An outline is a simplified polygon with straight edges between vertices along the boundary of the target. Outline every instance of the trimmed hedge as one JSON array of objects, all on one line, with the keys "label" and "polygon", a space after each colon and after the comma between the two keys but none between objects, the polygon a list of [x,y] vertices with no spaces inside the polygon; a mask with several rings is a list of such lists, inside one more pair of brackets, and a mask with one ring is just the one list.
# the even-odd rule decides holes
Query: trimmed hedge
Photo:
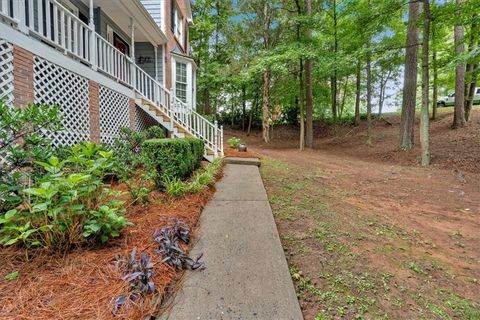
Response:
[{"label": "trimmed hedge", "polygon": [[159,187],[163,187],[165,181],[175,179],[183,179],[189,177],[198,167],[199,169],[204,153],[204,144],[202,140],[194,138],[187,138],[185,139],[154,139],[148,140],[143,143],[143,148],[147,156],[149,157],[157,172],[156,182]]}]

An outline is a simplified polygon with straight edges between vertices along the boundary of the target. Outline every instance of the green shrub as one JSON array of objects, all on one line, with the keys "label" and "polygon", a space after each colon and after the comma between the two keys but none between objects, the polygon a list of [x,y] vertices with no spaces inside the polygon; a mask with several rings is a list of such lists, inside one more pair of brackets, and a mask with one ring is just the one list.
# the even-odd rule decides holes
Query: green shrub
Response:
[{"label": "green shrub", "polygon": [[165,182],[165,188],[167,193],[171,195],[176,197],[183,196],[187,194],[191,194],[198,193],[204,190],[207,186],[212,185],[215,181],[221,168],[223,163],[222,159],[218,158],[204,168],[199,170],[194,175],[189,181],[182,181],[179,179],[167,179]]},{"label": "green shrub", "polygon": [[145,141],[143,147],[148,157],[157,173],[156,182],[158,187],[164,188],[164,182],[175,179],[183,179],[191,175],[191,173],[199,167],[204,154],[204,145],[203,140],[191,138],[185,139],[154,139]]},{"label": "green shrub", "polygon": [[109,189],[102,181],[104,175],[111,170],[113,162],[113,153],[101,149],[93,143],[86,143],[73,147],[67,151],[68,156],[65,160],[61,160],[56,157],[51,157],[45,162],[36,162],[47,172],[33,181],[31,187],[23,189],[20,193],[23,201],[20,206],[7,212],[0,220],[0,243],[6,246],[21,243],[27,247],[41,247],[58,250],[66,250],[84,243],[96,241],[106,242],[110,238],[120,236],[120,232],[128,223],[124,216],[124,203],[114,199],[120,194]]},{"label": "green shrub", "polygon": [[1,98],[0,101],[0,216],[6,212],[13,209],[21,203],[22,199],[19,192],[38,174],[44,173],[43,169],[36,165],[34,161],[44,161],[53,155],[55,150],[51,147],[51,141],[44,136],[43,131],[56,131],[61,129],[60,107],[56,105],[52,106],[39,104],[30,104],[23,109],[16,108],[13,106],[7,106]]},{"label": "green shrub", "polygon": [[240,138],[236,137],[232,137],[228,139],[228,145],[232,148],[237,149],[239,146],[241,141]]}]

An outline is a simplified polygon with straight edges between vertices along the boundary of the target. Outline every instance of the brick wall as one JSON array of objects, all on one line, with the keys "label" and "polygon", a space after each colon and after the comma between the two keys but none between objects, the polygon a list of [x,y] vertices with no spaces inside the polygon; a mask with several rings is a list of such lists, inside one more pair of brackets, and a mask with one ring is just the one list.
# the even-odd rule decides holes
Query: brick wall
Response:
[{"label": "brick wall", "polygon": [[100,105],[99,88],[99,84],[93,80],[89,80],[89,102],[90,124],[90,137],[91,141],[98,143],[100,142]]},{"label": "brick wall", "polygon": [[136,130],[136,109],[135,100],[131,98],[129,100],[129,117],[130,129],[135,130]]},{"label": "brick wall", "polygon": [[[167,89],[171,89],[173,84],[171,79],[172,71],[171,69],[172,65],[172,57],[171,52],[176,46],[182,49],[184,53],[188,55],[188,42],[184,48],[180,45],[171,29],[171,20],[172,0],[165,0],[165,8],[166,32],[167,40],[165,56],[165,63],[166,81],[165,85]],[[183,18],[183,22],[184,30],[188,36],[188,28],[186,2],[190,0],[176,0],[177,6],[182,14]]]},{"label": "brick wall", "polygon": [[18,46],[14,46],[13,52],[14,56],[13,63],[14,69],[13,73],[14,77],[13,85],[14,83],[14,105],[20,108],[28,104],[34,102],[34,67],[33,54],[30,52]]}]

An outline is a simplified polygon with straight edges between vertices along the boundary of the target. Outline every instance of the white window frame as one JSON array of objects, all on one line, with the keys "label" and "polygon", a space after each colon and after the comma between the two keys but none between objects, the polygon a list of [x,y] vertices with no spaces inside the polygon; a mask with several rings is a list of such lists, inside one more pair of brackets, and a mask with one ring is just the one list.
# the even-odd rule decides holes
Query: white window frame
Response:
[{"label": "white window frame", "polygon": [[112,27],[111,26],[107,24],[106,27],[106,39],[109,43],[113,45],[114,43],[114,32]]},{"label": "white window frame", "polygon": [[174,10],[175,23],[174,34],[177,40],[182,46],[183,48],[184,44],[183,42],[184,36],[184,32],[183,17],[180,11],[177,6],[178,5],[175,5]]},{"label": "white window frame", "polygon": [[176,95],[176,85],[177,81],[176,74],[176,64],[181,63],[186,65],[187,86],[186,89],[186,102],[189,107],[193,109],[194,103],[194,94],[193,96],[194,91],[193,67],[192,62],[188,59],[183,58],[179,56],[174,55],[172,58],[172,86],[173,84],[172,92]]}]

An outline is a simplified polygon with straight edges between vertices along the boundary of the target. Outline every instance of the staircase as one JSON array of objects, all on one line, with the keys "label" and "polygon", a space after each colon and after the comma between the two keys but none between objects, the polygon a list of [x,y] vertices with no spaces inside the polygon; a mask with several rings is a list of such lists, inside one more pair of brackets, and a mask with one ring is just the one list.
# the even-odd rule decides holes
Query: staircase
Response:
[{"label": "staircase", "polygon": [[211,122],[191,108],[185,103],[172,94],[140,68],[135,68],[136,78],[134,89],[136,93],[135,104],[148,114],[162,126],[168,130],[172,138],[180,138],[195,137],[203,140],[205,144],[205,159],[211,162],[218,157],[223,157],[223,127],[219,127],[217,122]]}]

